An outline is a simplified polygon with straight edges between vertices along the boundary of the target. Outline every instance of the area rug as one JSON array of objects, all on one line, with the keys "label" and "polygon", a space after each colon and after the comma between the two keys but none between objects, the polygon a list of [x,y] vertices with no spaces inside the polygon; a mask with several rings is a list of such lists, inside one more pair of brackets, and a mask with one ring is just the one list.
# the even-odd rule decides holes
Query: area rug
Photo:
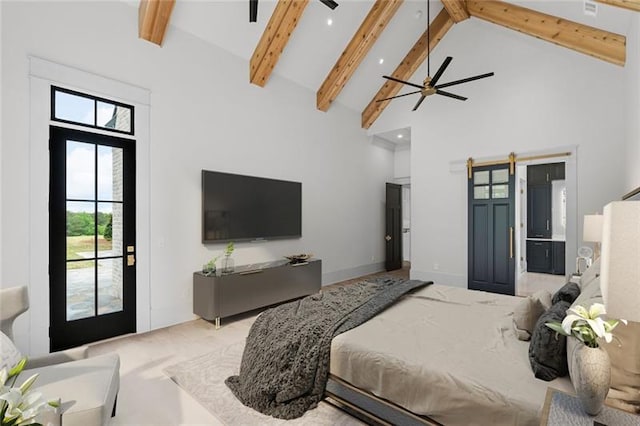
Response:
[{"label": "area rug", "polygon": [[224,382],[227,377],[238,374],[245,342],[239,342],[218,350],[166,368],[164,372],[176,383],[202,405],[218,419],[228,425],[297,425],[340,426],[363,425],[363,423],[323,401],[314,409],[307,411],[302,417],[291,420],[283,420],[264,415],[242,404],[231,392]]}]

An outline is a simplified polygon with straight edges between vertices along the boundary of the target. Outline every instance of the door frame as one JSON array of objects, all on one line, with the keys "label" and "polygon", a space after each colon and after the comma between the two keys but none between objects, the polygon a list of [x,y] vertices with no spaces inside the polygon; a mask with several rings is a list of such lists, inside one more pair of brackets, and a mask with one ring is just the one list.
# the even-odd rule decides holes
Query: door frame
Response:
[{"label": "door frame", "polygon": [[[146,89],[42,59],[31,55],[29,59],[29,93],[30,123],[28,139],[29,143],[29,183],[27,195],[29,208],[27,213],[29,226],[28,242],[29,250],[26,261],[26,276],[22,277],[29,290],[30,308],[20,321],[16,323],[15,332],[16,340],[23,351],[33,356],[49,353],[49,286],[48,263],[42,259],[49,259],[49,242],[43,243],[43,236],[49,236],[48,216],[49,182],[49,138],[51,86],[53,85],[116,100],[135,106],[136,172],[136,252],[137,279],[136,294],[136,329],[140,332],[149,331],[151,327],[150,292],[150,171],[150,91]],[[78,126],[69,125],[64,127],[83,129]]]}]

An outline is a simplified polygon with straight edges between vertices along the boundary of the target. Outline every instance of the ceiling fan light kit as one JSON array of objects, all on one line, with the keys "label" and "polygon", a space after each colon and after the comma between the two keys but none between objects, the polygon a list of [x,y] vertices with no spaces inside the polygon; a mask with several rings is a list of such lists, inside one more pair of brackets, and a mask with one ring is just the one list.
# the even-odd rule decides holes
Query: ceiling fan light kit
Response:
[{"label": "ceiling fan light kit", "polygon": [[390,76],[383,75],[383,78],[399,83],[420,89],[412,92],[376,100],[376,102],[381,102],[418,93],[421,95],[419,99],[412,110],[413,111],[417,110],[427,96],[435,94],[448,97],[462,101],[466,101],[468,98],[445,91],[439,89],[488,77],[493,76],[493,72],[483,74],[454,81],[439,85],[437,83],[451,62],[453,58],[449,55],[437,70],[433,77],[430,76],[430,52],[428,51],[430,44],[430,14],[429,1],[427,1],[427,76],[424,80],[422,85],[413,83]]}]

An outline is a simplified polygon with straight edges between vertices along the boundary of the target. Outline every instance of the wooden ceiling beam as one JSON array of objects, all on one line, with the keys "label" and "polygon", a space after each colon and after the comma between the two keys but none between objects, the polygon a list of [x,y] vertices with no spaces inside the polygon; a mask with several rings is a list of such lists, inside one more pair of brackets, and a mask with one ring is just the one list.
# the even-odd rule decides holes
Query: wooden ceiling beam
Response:
[{"label": "wooden ceiling beam", "polygon": [[454,23],[458,23],[465,20],[469,18],[470,16],[467,10],[465,0],[441,0],[442,4],[446,9]]},{"label": "wooden ceiling beam", "polygon": [[175,4],[175,0],[141,0],[139,6],[139,37],[146,40],[161,46],[165,35],[173,8]]},{"label": "wooden ceiling beam", "polygon": [[401,5],[404,0],[377,0],[328,75],[317,92],[317,108],[322,111],[327,111],[332,103],[342,90],[385,28]]},{"label": "wooden ceiling beam", "polygon": [[539,12],[516,5],[495,0],[467,0],[467,8],[471,16],[485,20],[591,56],[621,66],[625,65],[626,55],[626,36],[613,33]]},{"label": "wooden ceiling beam", "polygon": [[[403,80],[409,80],[418,68],[421,66],[428,55],[444,36],[454,23],[446,9],[442,9],[442,11],[434,18],[429,27],[420,37],[391,75],[396,78]],[[394,96],[399,92],[403,85],[393,81],[385,80],[385,82],[370,102],[362,113],[362,119],[361,124],[363,128],[368,129],[375,121],[389,104],[391,101],[376,102],[378,99],[382,99]],[[429,46],[426,45],[429,38]]]},{"label": "wooden ceiling beam", "polygon": [[291,35],[298,23],[307,5],[309,0],[279,0],[258,44],[255,49],[250,61],[250,82],[259,86],[264,87],[288,42]]},{"label": "wooden ceiling beam", "polygon": [[640,11],[640,0],[596,0],[597,2],[610,5],[619,7],[635,11]]}]

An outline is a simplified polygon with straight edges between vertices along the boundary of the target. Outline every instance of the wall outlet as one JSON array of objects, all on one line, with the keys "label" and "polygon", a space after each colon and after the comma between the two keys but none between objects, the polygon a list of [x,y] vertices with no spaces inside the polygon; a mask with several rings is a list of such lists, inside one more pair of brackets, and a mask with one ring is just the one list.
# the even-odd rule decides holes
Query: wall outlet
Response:
[{"label": "wall outlet", "polygon": [[439,270],[439,263],[434,263],[433,265],[433,269],[435,270]]}]

